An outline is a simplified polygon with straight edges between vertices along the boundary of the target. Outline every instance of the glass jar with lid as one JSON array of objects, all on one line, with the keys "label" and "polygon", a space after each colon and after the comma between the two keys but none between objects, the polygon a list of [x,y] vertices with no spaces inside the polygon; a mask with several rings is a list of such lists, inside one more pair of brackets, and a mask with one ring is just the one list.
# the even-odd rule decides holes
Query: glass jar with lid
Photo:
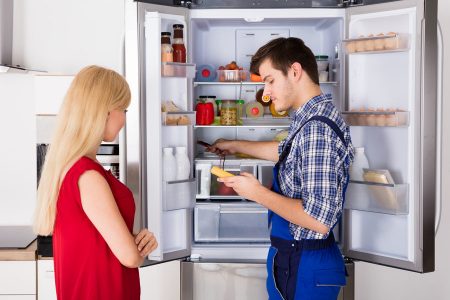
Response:
[{"label": "glass jar with lid", "polygon": [[245,103],[246,102],[242,99],[238,99],[236,102],[237,108],[237,123],[238,125],[242,125],[243,110]]},{"label": "glass jar with lid", "polygon": [[222,100],[222,103],[220,111],[220,124],[222,125],[229,126],[233,126],[237,125],[237,105],[236,100]]}]

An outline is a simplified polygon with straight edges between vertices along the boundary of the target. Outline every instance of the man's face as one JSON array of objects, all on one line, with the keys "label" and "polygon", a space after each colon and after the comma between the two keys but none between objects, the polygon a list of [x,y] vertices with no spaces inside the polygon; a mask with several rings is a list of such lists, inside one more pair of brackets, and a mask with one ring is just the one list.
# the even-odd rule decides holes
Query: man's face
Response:
[{"label": "man's face", "polygon": [[294,101],[293,96],[293,87],[291,78],[290,69],[285,77],[281,70],[274,69],[271,62],[268,58],[261,63],[259,68],[259,72],[265,84],[264,89],[263,95],[268,95],[271,99],[276,111],[285,111],[291,109]]}]

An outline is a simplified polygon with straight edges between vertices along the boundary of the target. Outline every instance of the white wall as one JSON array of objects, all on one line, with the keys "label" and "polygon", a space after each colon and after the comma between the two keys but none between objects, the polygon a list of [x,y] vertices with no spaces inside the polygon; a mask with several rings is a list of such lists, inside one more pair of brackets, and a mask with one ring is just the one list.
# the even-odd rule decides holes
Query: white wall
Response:
[{"label": "white wall", "polygon": [[124,0],[14,0],[13,51],[13,64],[18,64],[27,68],[66,74],[74,74],[86,65],[95,64],[114,69],[123,75],[124,39]]},{"label": "white wall", "polygon": [[450,88],[449,84],[450,78],[450,1],[443,0],[439,0],[439,5],[438,14],[444,38],[444,70],[443,79],[444,83],[443,100],[443,129],[442,190],[442,214],[440,226],[436,238],[436,250],[435,254],[436,262],[436,271],[428,274],[420,274],[359,262],[356,265],[356,275],[355,282],[356,288],[355,295],[356,299],[370,300],[389,299],[401,300],[405,299],[412,300],[426,299],[441,300],[446,300],[450,299],[450,203],[447,201],[450,196],[450,187],[448,183],[450,182],[450,140],[448,137],[450,133],[450,94]]}]

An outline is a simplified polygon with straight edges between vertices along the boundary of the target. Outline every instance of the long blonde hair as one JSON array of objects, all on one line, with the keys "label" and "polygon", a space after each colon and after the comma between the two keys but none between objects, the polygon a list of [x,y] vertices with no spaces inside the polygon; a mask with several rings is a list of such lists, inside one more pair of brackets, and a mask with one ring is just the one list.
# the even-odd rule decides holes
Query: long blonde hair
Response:
[{"label": "long blonde hair", "polygon": [[58,116],[57,124],[53,138],[48,150],[43,167],[37,193],[37,203],[34,221],[34,231],[40,235],[50,235],[53,231],[56,215],[56,205],[59,193],[65,170],[73,163],[83,156],[96,150],[102,141],[109,112],[113,110],[126,109],[129,105],[131,96],[128,84],[123,77],[114,71],[97,66],[89,66],[82,69],[75,77],[68,90]]}]

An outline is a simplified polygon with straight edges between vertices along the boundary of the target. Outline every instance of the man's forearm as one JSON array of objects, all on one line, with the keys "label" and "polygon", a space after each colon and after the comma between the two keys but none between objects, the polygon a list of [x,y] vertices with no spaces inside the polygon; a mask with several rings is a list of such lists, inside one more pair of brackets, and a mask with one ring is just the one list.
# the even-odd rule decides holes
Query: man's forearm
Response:
[{"label": "man's forearm", "polygon": [[268,160],[276,162],[278,161],[278,142],[272,141],[251,141],[239,140],[234,142],[234,148],[235,152],[246,154],[256,158]]},{"label": "man's forearm", "polygon": [[329,227],[321,223],[316,219],[306,213],[303,207],[302,200],[290,198],[284,196],[276,193],[265,188],[261,188],[256,192],[255,199],[258,199],[257,202],[269,209],[290,222],[300,226],[314,231],[319,233],[324,234],[328,233]]}]

